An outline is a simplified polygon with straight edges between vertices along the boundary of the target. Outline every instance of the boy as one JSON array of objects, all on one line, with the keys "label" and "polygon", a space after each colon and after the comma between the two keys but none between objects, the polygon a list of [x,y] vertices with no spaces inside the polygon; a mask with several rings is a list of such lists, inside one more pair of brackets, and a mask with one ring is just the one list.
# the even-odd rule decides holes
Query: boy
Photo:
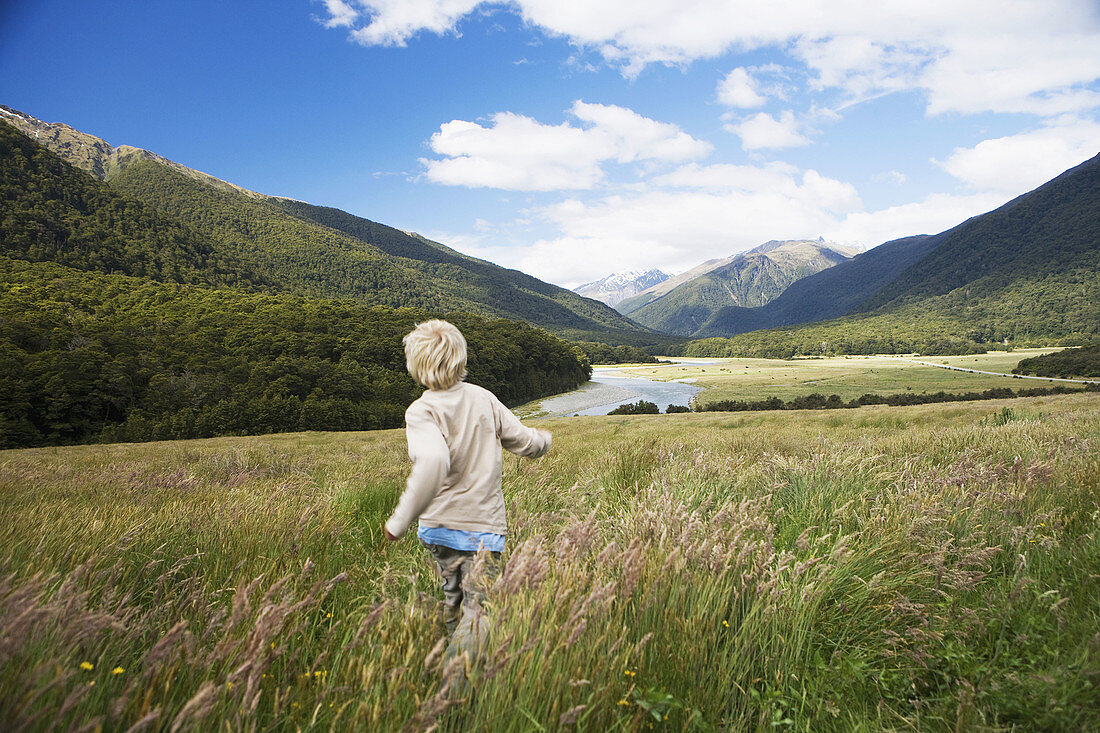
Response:
[{"label": "boy", "polygon": [[402,536],[413,521],[419,519],[417,536],[434,557],[441,577],[445,600],[447,632],[453,634],[447,657],[462,651],[475,658],[488,632],[481,608],[487,577],[473,570],[479,548],[490,552],[489,575],[496,572],[507,529],[502,491],[502,447],[518,455],[533,458],[543,455],[551,446],[551,433],[527,427],[489,391],[462,381],[466,375],[467,347],[461,332],[447,321],[433,320],[419,325],[403,338],[408,372],[427,389],[406,411],[406,430],[409,454],[414,464],[396,509],[383,527],[386,539],[393,541]]}]

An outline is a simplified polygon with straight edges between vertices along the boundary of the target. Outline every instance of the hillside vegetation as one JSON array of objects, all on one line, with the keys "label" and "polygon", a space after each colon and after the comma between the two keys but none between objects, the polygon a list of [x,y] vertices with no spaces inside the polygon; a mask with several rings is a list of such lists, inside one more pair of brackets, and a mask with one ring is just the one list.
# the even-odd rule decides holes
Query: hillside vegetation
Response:
[{"label": "hillside vegetation", "polygon": [[[213,257],[230,260],[266,286],[284,292],[318,297],[353,298],[372,305],[419,307],[450,312],[458,310],[531,322],[566,337],[643,346],[665,345],[668,339],[638,326],[607,306],[523,274],[460,254],[440,244],[336,210],[258,194],[190,169],[149,152],[125,146],[116,147],[61,124],[48,124],[7,109],[0,125],[8,138],[14,133],[37,148],[34,142],[17,131],[41,133],[42,145],[105,183],[131,207],[137,204],[214,250]],[[60,167],[53,161],[28,173],[41,181],[50,178]],[[66,180],[48,184],[52,194],[69,185],[74,176],[66,171]],[[145,273],[116,268],[105,271],[137,275]]]},{"label": "hillside vegetation", "polygon": [[6,256],[38,262],[52,262],[83,270],[127,274],[167,282],[247,288],[272,284],[245,261],[175,219],[160,214],[140,202],[123,197],[84,172],[77,169],[6,124],[0,123],[0,250]]},{"label": "hillside vegetation", "polygon": [[1100,377],[1100,343],[1076,349],[1069,349],[1055,353],[1022,360],[1013,371],[1020,374],[1030,374],[1041,376],[1066,378],[1083,377]]},{"label": "hillside vegetation", "polygon": [[[943,349],[980,350],[999,342],[1020,345],[1048,342],[1079,344],[1095,339],[1100,322],[1100,159],[1099,155],[1000,208],[932,237],[914,237],[886,244],[796,283],[774,301],[759,309],[730,308],[716,315],[709,333],[740,333],[770,328],[766,333],[736,336],[724,346],[715,342],[690,346],[685,353],[725,355],[761,355],[898,352],[948,353]],[[784,329],[808,321],[824,321]]]},{"label": "hillside vegetation", "polygon": [[1093,730],[1100,727],[1099,577],[1100,396],[1093,394],[994,402],[836,411],[609,417],[546,421],[556,438],[550,455],[536,462],[506,461],[505,487],[511,529],[504,573],[490,593],[494,632],[469,703],[441,694],[439,590],[427,554],[411,539],[384,545],[378,527],[394,504],[409,466],[402,432],[311,434],[5,452],[0,455],[0,491],[5,507],[0,663],[0,728],[101,727],[311,729],[532,731],[723,730]]},{"label": "hillside vegetation", "polygon": [[[210,289],[81,271],[56,265],[0,258],[0,447],[120,440],[134,441],[318,429],[358,430],[401,426],[405,408],[420,392],[405,371],[401,339],[416,323],[437,315],[418,309],[395,309],[352,302]],[[572,347],[545,332],[515,321],[489,320],[467,314],[449,314],[466,336],[470,347],[469,380],[492,390],[506,403],[517,404],[574,388],[587,380],[591,369]]]}]

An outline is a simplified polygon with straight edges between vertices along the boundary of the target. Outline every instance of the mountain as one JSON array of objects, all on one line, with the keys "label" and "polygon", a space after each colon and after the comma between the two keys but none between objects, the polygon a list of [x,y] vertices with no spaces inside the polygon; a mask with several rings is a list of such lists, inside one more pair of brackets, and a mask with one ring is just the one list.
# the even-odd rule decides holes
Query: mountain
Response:
[{"label": "mountain", "polygon": [[[416,323],[440,314],[440,309],[394,308],[349,298],[328,298],[309,292],[310,253],[296,263],[256,254],[274,236],[292,230],[320,246],[355,246],[359,259],[346,266],[351,276],[408,276],[404,260],[279,210],[266,218],[242,207],[242,194],[230,188],[212,188],[238,208],[225,211],[205,204],[187,223],[152,203],[140,201],[73,166],[6,123],[0,125],[0,448],[102,441],[170,439],[299,430],[357,430],[400,426],[405,408],[420,392],[405,370],[400,338]],[[511,405],[577,387],[589,377],[589,365],[576,347],[524,322],[448,312],[470,344],[469,380],[490,389]],[[238,228],[266,226],[267,237],[227,239],[218,217],[236,214]],[[140,161],[116,167],[113,181],[151,165],[175,182],[181,173],[142,156]],[[201,179],[184,176],[192,185],[209,188]],[[568,294],[590,309],[600,305]],[[409,280],[410,289],[425,281]]]},{"label": "mountain", "polygon": [[937,236],[919,235],[885,243],[829,268],[795,281],[776,298],[760,307],[753,308],[726,306],[715,311],[696,333],[697,337],[726,336],[760,329],[825,320],[841,316],[851,311],[894,280],[907,268],[932,251],[942,240]]},{"label": "mountain", "polygon": [[723,259],[709,261],[691,271],[691,277],[680,276],[680,283],[669,289],[665,283],[619,305],[618,309],[636,321],[656,330],[686,336],[700,335],[700,331],[712,320],[716,312],[728,307],[751,308],[768,304],[800,279],[847,261],[856,251],[820,240],[773,240],[746,252]]},{"label": "mountain", "polygon": [[711,335],[742,334],[731,338],[712,338],[687,345],[686,352],[696,355],[746,354],[780,356],[820,353],[900,353],[910,351],[929,353],[963,353],[999,344],[1085,343],[1100,338],[1100,154],[993,211],[977,216],[938,235],[912,237],[881,245],[848,261],[798,282],[776,300],[758,309],[724,309],[713,320]]},{"label": "mountain", "polygon": [[[259,283],[274,291],[329,298],[352,298],[367,304],[418,307],[442,313],[460,311],[526,321],[566,337],[601,342],[647,345],[663,342],[663,338],[642,328],[609,307],[524,274],[469,257],[436,242],[333,209],[249,191],[138,148],[112,145],[60,123],[46,123],[8,107],[0,107],[0,118],[77,168],[104,182],[125,201],[188,232],[193,241],[201,241],[215,259],[236,263],[250,282]],[[141,275],[115,263],[96,270]]]},{"label": "mountain", "polygon": [[572,289],[577,294],[600,301],[614,308],[622,301],[669,279],[669,275],[657,269],[651,269],[643,271],[632,271],[612,274],[600,280],[588,283]]}]

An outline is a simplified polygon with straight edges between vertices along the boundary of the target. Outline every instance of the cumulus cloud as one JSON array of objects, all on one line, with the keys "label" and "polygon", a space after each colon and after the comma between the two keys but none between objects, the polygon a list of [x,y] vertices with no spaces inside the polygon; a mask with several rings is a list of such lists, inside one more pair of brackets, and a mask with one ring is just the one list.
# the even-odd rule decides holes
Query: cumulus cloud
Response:
[{"label": "cumulus cloud", "polygon": [[1008,195],[1016,195],[1035,188],[1063,171],[1096,155],[1100,150],[1100,124],[1090,120],[1080,120],[1070,118],[1027,133],[986,140],[970,148],[957,147],[945,161],[936,161],[944,170],[977,190],[998,192]]},{"label": "cumulus cloud", "polygon": [[[351,37],[362,45],[405,46],[408,39],[422,31],[440,34],[457,31],[457,22],[481,4],[481,0],[350,0],[362,8],[362,15],[369,19],[368,23],[352,30]],[[336,0],[341,6],[347,3]]]},{"label": "cumulus cloud", "polygon": [[830,240],[859,242],[870,247],[899,238],[919,234],[935,234],[951,228],[974,216],[990,211],[1007,202],[1010,197],[994,193],[980,193],[967,195],[933,194],[920,201],[869,212],[853,212],[831,227],[822,228],[823,236]]},{"label": "cumulus cloud", "polygon": [[327,19],[323,21],[325,26],[329,28],[342,27],[350,27],[354,25],[359,16],[359,11],[344,0],[322,0],[329,15]]},{"label": "cumulus cloud", "polygon": [[735,123],[728,123],[723,128],[741,138],[743,150],[751,150],[789,148],[808,144],[811,140],[801,132],[802,124],[790,110],[781,113],[778,118],[763,112],[757,114]]},{"label": "cumulus cloud", "polygon": [[566,122],[559,125],[547,125],[525,116],[504,112],[492,116],[488,127],[471,121],[456,120],[443,124],[430,140],[431,149],[444,158],[421,160],[427,180],[442,184],[530,191],[544,191],[592,188],[604,178],[604,165],[612,162],[623,164],[644,161],[676,163],[703,157],[711,151],[712,145],[692,137],[674,125],[653,120],[622,107],[589,103],[578,100],[569,111],[581,126]]},{"label": "cumulus cloud", "polygon": [[746,68],[739,67],[730,71],[728,75],[719,83],[717,91],[717,98],[720,103],[729,107],[744,108],[753,108],[763,106],[767,99],[757,91],[757,84]]},{"label": "cumulus cloud", "polygon": [[603,276],[629,262],[673,272],[685,270],[709,258],[736,253],[776,238],[814,238],[827,229],[835,228],[846,214],[863,208],[855,189],[849,184],[782,163],[770,163],[759,166],[703,165],[690,164],[652,181],[664,189],[628,195],[607,196],[591,202],[573,198],[538,209],[535,213],[561,233],[558,237],[543,239],[515,254],[509,264],[553,282],[579,284]]},{"label": "cumulus cloud", "polygon": [[[328,0],[333,25],[346,25],[352,3],[361,10],[352,38],[369,45],[402,45],[418,32],[454,33],[461,19],[481,5],[507,8],[547,34],[566,38],[579,47],[594,50],[632,76],[651,63],[681,64],[734,51],[779,48],[803,63],[818,88],[836,88],[855,100],[909,88],[925,92],[930,113],[996,111],[1051,115],[1088,109],[1100,103],[1100,94],[1093,86],[1100,75],[1100,13],[1086,0],[1009,1],[999,0],[928,0],[918,3],[868,3],[864,0],[833,0],[825,5],[788,0],[765,3],[736,3],[723,0],[666,0],[639,4],[630,0],[516,0],[506,3],[471,0]],[[730,100],[753,101],[751,81],[737,73],[731,81]]]}]

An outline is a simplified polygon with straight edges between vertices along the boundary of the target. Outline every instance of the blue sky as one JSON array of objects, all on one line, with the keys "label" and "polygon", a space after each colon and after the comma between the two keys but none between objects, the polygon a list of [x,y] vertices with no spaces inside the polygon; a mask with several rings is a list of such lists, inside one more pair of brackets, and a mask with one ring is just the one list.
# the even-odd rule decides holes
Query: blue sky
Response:
[{"label": "blue sky", "polygon": [[903,235],[937,232],[990,209],[1100,152],[1100,6],[1088,0],[967,0],[884,3],[850,0],[745,3],[726,0],[517,0],[503,4],[465,0],[284,0],[280,2],[72,2],[14,0],[0,5],[0,102],[45,120],[66,123],[116,144],[135,145],[254,190],[335,207],[444,242],[464,251],[569,287],[621,270],[657,267],[674,272],[775,239],[821,237],[870,247]]}]

